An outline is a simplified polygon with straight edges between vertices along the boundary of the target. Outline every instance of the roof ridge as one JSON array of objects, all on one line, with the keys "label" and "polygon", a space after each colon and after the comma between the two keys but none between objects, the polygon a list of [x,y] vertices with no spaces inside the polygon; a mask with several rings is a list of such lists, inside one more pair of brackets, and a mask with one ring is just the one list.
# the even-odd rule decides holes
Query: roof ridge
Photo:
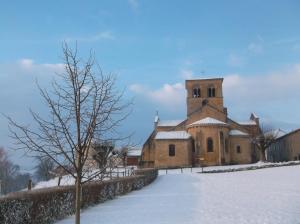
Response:
[{"label": "roof ridge", "polygon": [[203,118],[192,123],[187,126],[191,126],[204,125],[228,125],[227,123],[222,121],[215,118],[209,117],[210,116]]}]

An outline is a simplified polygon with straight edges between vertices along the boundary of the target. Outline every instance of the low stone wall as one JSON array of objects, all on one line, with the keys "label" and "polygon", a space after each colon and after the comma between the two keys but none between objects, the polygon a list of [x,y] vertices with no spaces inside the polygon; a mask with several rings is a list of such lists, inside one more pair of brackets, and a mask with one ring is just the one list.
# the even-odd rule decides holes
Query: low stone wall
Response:
[{"label": "low stone wall", "polygon": [[[63,186],[61,187],[57,187],[28,191],[14,193],[0,199],[0,224],[48,224],[53,223],[58,220],[75,213],[75,186]],[[156,169],[135,170],[135,176],[127,177],[108,181],[100,182],[95,181],[84,185],[82,191],[83,196],[82,201],[82,206],[83,208],[109,200],[119,195],[122,195],[132,191],[140,189],[155,180],[158,174]]]}]

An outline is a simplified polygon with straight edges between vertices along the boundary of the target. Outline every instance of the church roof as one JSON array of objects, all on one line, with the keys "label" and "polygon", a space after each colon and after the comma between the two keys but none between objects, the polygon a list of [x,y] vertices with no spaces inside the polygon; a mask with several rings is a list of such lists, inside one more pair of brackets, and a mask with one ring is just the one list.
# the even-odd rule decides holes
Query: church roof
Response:
[{"label": "church roof", "polygon": [[131,156],[141,156],[142,149],[140,148],[134,148],[129,150],[128,149],[128,154],[126,154],[130,157]]},{"label": "church roof", "polygon": [[160,121],[160,119],[157,125],[157,126],[164,127],[171,127],[176,126],[183,122],[185,120],[170,120]]},{"label": "church roof", "polygon": [[190,134],[185,131],[161,131],[163,132],[158,132],[155,137],[156,140],[160,140],[177,139],[188,139],[192,136]]},{"label": "church roof", "polygon": [[252,111],[251,116],[253,116],[253,118],[260,118],[256,115],[257,114],[253,112]]},{"label": "church roof", "polygon": [[231,130],[229,133],[230,136],[248,136],[248,134],[239,130],[233,129],[235,130]]},{"label": "church roof", "polygon": [[199,120],[189,125],[190,126],[194,126],[209,125],[228,125],[225,122],[218,120],[214,118],[208,117],[205,118],[200,120]]},{"label": "church roof", "polygon": [[245,121],[237,122],[241,125],[257,125],[255,121],[251,120],[247,120],[249,121]]}]

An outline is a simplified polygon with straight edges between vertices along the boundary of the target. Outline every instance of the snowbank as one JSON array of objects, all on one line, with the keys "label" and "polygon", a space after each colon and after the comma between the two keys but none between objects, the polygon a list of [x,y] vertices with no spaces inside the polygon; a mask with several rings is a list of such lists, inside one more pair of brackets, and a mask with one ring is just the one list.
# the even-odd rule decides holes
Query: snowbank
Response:
[{"label": "snowbank", "polygon": [[[182,174],[164,175],[159,176],[154,183],[142,189],[120,197],[116,200],[108,201],[83,211],[82,216],[82,223],[95,224],[101,223],[110,224],[182,224],[232,224],[236,223],[241,224],[298,224],[300,219],[300,166],[287,166],[281,167],[242,172],[222,173],[207,175],[187,172]],[[56,224],[74,224],[74,217],[72,216]]]},{"label": "snowbank", "polygon": [[[204,167],[203,170],[204,173],[212,173],[231,172],[249,170],[253,170],[265,168],[276,167],[287,166],[300,165],[300,161],[279,162],[277,163],[265,162],[261,162],[261,161],[256,163],[250,164],[234,165],[214,166]],[[202,172],[202,168],[200,167],[194,167],[196,168],[170,169],[167,170],[163,169],[159,170],[159,175],[172,174],[186,173],[197,172]]]}]

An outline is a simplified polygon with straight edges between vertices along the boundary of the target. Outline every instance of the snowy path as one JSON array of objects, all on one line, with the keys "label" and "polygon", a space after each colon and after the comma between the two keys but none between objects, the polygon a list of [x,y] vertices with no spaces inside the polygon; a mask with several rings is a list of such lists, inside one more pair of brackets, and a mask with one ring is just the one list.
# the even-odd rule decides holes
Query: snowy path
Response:
[{"label": "snowy path", "polygon": [[[212,174],[200,174],[192,173],[160,175],[154,183],[140,190],[93,207],[82,212],[82,223],[93,224],[117,224],[121,223],[132,224],[192,224],[201,223],[205,224],[218,223],[227,224],[231,223],[248,224],[266,223],[275,224],[300,224],[300,166],[292,166],[288,167],[272,168],[251,171],[246,171],[230,173]],[[70,217],[57,223],[58,224],[69,224],[73,223],[74,217]]]}]

